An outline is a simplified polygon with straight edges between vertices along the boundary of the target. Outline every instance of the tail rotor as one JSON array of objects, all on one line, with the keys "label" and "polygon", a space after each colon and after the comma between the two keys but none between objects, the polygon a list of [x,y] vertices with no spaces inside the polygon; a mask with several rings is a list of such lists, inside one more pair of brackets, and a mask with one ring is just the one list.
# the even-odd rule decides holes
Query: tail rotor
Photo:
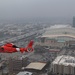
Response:
[{"label": "tail rotor", "polygon": [[32,46],[33,46],[34,41],[32,40],[31,40],[28,45],[27,48],[27,52],[32,52],[34,50]]}]

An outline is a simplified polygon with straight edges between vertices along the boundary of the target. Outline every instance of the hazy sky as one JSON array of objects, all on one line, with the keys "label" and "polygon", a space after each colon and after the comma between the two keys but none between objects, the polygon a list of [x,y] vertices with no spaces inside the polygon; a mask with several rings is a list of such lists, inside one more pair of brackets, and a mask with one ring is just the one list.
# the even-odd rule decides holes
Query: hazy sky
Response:
[{"label": "hazy sky", "polygon": [[5,17],[5,19],[18,18],[35,18],[39,17],[43,18],[44,17],[49,17],[47,18],[52,17],[71,17],[75,16],[75,0],[0,0],[0,19],[4,19]]}]

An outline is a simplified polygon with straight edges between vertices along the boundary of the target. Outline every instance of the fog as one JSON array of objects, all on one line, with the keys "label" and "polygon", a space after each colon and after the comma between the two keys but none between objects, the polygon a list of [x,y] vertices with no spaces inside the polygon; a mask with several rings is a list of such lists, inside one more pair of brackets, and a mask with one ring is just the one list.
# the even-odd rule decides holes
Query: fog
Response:
[{"label": "fog", "polygon": [[75,5],[75,0],[0,0],[0,19],[13,19],[17,18],[15,19],[24,18],[44,18],[59,17],[73,17],[75,14],[75,7],[74,9]]}]

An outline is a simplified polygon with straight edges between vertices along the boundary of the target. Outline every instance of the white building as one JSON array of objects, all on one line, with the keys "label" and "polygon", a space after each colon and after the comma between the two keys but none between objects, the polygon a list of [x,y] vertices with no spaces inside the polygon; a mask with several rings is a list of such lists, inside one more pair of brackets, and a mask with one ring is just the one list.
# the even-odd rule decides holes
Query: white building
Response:
[{"label": "white building", "polygon": [[59,56],[53,61],[51,65],[52,69],[52,71],[54,74],[65,75],[75,75],[75,57],[63,55],[62,55],[60,56]]}]

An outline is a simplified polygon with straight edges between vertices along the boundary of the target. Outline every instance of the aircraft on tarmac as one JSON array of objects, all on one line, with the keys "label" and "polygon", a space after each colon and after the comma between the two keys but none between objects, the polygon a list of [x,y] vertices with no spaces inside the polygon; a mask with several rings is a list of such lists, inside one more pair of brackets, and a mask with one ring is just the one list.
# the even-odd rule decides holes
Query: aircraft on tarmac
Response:
[{"label": "aircraft on tarmac", "polygon": [[33,47],[32,47],[34,42],[33,41],[32,39],[27,46],[28,47],[22,48],[23,47],[18,47],[12,43],[7,43],[2,46],[0,46],[0,53],[10,53],[19,52],[23,53],[24,52],[32,52],[34,50]]}]

